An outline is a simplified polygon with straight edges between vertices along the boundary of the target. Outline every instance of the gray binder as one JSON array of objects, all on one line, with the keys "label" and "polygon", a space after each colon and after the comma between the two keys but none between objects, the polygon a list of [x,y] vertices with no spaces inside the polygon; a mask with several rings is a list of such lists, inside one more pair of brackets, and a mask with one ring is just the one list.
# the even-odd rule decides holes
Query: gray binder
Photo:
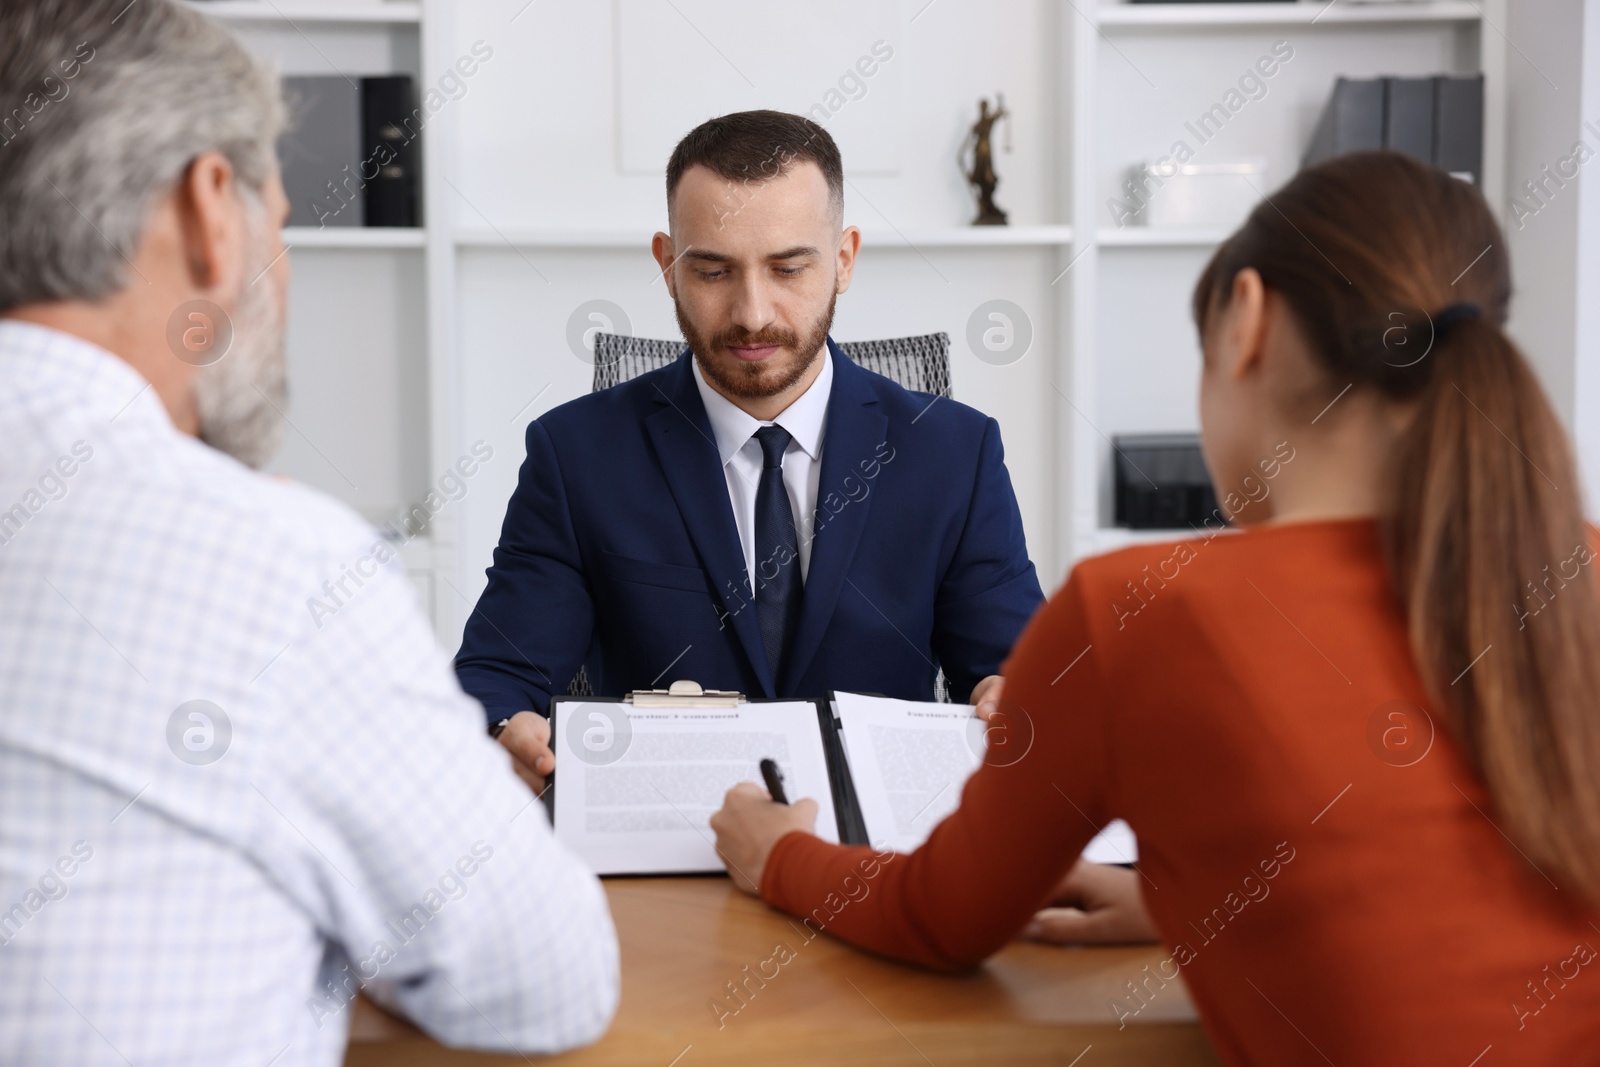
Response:
[{"label": "gray binder", "polygon": [[1483,146],[1484,79],[1482,74],[1462,76],[1443,75],[1435,79],[1435,136],[1433,157],[1434,165],[1457,176],[1470,179],[1475,185],[1481,185]]},{"label": "gray binder", "polygon": [[1386,116],[1384,142],[1386,148],[1406,154],[1424,163],[1432,164],[1434,159],[1435,79],[1431,77],[1391,77],[1385,79],[1386,95]]},{"label": "gray binder", "polygon": [[1385,107],[1383,82],[1378,79],[1359,80],[1339,77],[1328,102],[1324,109],[1302,161],[1304,167],[1347,152],[1384,148]]},{"label": "gray binder", "polygon": [[364,225],[360,167],[360,86],[338,75],[285,77],[284,82],[290,110],[290,122],[278,145],[284,185],[291,207],[290,225],[314,227],[358,227]]},{"label": "gray binder", "polygon": [[1303,158],[1304,167],[1352,151],[1386,148],[1404,153],[1469,181],[1481,183],[1483,148],[1483,78],[1482,74],[1362,79],[1338,78]]}]

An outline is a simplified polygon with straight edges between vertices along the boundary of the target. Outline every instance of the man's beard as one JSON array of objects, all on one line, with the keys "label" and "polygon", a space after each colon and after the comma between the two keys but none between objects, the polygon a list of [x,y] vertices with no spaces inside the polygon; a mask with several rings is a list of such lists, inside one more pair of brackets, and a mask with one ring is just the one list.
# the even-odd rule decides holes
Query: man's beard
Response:
[{"label": "man's beard", "polygon": [[244,276],[257,279],[243,288],[232,315],[232,343],[221,360],[200,369],[193,380],[201,441],[257,470],[270,460],[281,445],[285,419],[282,412],[288,400],[282,298],[271,279],[266,278],[268,245],[263,231],[253,229]]},{"label": "man's beard", "polygon": [[[801,336],[789,329],[770,327],[753,333],[741,327],[731,327],[720,331],[708,338],[697,330],[678,299],[674,298],[675,313],[681,330],[703,375],[724,396],[740,399],[766,399],[782,394],[797,384],[818,359],[825,355],[825,344],[833,321],[837,293],[830,296],[826,310]],[[719,360],[715,355],[734,345],[780,345],[780,353],[760,361],[738,361],[736,357],[725,355]]]}]

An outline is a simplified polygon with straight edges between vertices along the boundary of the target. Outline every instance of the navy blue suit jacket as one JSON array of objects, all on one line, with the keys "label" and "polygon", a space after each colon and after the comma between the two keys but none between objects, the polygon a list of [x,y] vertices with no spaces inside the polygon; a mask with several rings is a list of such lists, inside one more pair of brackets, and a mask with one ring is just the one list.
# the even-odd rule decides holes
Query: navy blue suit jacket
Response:
[{"label": "navy blue suit jacket", "polygon": [[582,663],[597,694],[615,696],[684,679],[757,697],[821,698],[829,689],[873,692],[906,699],[931,699],[937,664],[946,674],[953,699],[966,700],[978,679],[995,672],[1042,598],[994,420],[964,405],[911,391],[852,362],[829,340],[835,373],[825,421],[814,535],[800,618],[779,677],[768,666],[720,456],[685,352],[674,364],[555,408],[530,424],[517,488],[510,501],[486,588],[467,624],[455,666],[463,688],[482,702],[491,722],[529,708],[547,714],[550,697],[563,692]]}]

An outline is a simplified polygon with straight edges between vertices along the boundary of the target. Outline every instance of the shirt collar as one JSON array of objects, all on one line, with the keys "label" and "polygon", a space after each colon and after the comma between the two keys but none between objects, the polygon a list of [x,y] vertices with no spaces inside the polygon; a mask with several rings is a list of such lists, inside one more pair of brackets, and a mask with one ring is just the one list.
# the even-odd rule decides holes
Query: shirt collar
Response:
[{"label": "shirt collar", "polygon": [[[809,388],[772,421],[791,434],[794,442],[814,461],[819,459],[827,408],[833,377],[832,353],[826,348],[823,353],[823,367]],[[714,389],[704,378],[696,358],[691,357],[692,372],[715,437],[721,461],[724,466],[748,443],[758,429],[768,424],[755,419]]]}]

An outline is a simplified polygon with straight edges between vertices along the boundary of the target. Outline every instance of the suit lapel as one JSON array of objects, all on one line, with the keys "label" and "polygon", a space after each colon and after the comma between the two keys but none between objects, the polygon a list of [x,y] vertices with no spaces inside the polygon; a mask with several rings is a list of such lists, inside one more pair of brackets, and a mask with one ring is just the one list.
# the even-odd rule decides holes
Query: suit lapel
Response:
[{"label": "suit lapel", "polygon": [[726,613],[724,624],[732,627],[768,698],[777,693],[755,612],[742,550],[715,439],[690,369],[687,349],[656,387],[653,398],[659,407],[645,418],[647,434],[688,531]]},{"label": "suit lapel", "polygon": [[827,410],[811,550],[800,619],[784,666],[781,691],[790,691],[810,666],[831,619],[866,524],[875,487],[873,480],[864,476],[862,462],[879,458],[878,446],[887,440],[888,417],[881,412],[866,373],[828,340],[835,372]]}]

